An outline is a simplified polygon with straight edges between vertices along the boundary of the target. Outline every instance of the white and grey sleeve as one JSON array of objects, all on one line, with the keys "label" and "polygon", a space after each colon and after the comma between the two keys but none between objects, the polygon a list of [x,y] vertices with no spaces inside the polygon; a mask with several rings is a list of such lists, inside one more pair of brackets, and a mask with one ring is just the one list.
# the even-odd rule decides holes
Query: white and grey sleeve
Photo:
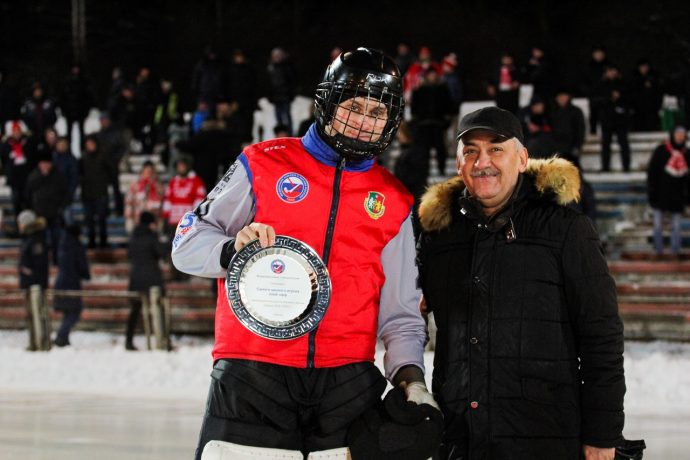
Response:
[{"label": "white and grey sleeve", "polygon": [[419,301],[422,293],[417,287],[418,272],[415,262],[415,244],[411,216],[402,223],[399,233],[385,247],[381,256],[382,265],[386,279],[381,292],[380,301],[378,335],[385,345],[384,367],[386,378],[391,380],[400,368],[407,365],[414,365],[424,371],[424,348],[426,337],[426,325],[419,310]]}]

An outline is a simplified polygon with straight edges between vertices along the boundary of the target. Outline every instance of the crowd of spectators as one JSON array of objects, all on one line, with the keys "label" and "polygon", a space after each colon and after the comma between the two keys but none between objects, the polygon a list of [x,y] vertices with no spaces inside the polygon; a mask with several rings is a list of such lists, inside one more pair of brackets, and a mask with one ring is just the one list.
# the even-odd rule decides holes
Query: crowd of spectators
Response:
[{"label": "crowd of spectators", "polygon": [[[183,212],[198,205],[245,145],[253,141],[254,113],[258,108],[257,69],[242,50],[234,49],[227,60],[214,48],[208,47],[190,73],[194,107],[183,108],[174,82],[144,65],[131,76],[114,67],[106,97],[96,97],[89,79],[80,65],[72,66],[63,81],[55,95],[47,94],[42,82],[34,82],[24,102],[4,81],[0,70],[0,164],[11,192],[11,212],[15,217],[28,208],[40,218],[53,264],[59,264],[61,239],[79,233],[66,227],[85,224],[87,247],[110,247],[107,217],[112,214],[123,217],[128,235],[139,225],[142,213],[152,217],[162,234],[171,236]],[[614,134],[620,146],[623,170],[630,170],[629,131],[660,131],[663,94],[675,94],[680,104],[679,124],[690,119],[690,69],[680,68],[676,76],[660,76],[649,59],[640,59],[629,73],[613,63],[602,46],[593,46],[590,63],[584,63],[579,85],[564,85],[555,61],[542,46],[533,46],[523,62],[507,52],[498,57],[494,73],[485,77],[486,96],[502,107],[515,113],[523,123],[526,145],[532,157],[547,157],[557,153],[578,165],[586,132],[601,134],[601,171],[610,170],[610,145]],[[455,146],[452,136],[461,104],[465,101],[464,82],[469,71],[455,52],[438,55],[426,45],[415,50],[406,43],[398,44],[395,59],[403,74],[405,100],[409,108],[406,124],[398,131],[399,157],[394,171],[419,199],[427,183],[430,161],[434,158],[438,173],[445,176],[448,151]],[[298,72],[286,50],[278,47],[269,52],[263,72],[268,85],[266,96],[275,109],[276,125],[273,136],[303,135],[313,117],[295,127],[290,108],[298,92]],[[168,183],[161,181],[155,163],[145,162],[137,178],[121,193],[121,172],[129,171],[130,155],[159,153]],[[100,130],[87,135],[84,124],[92,107],[100,110]],[[588,126],[581,110],[572,103],[573,96],[586,97],[590,108]],[[527,106],[520,107],[520,86],[532,85],[532,98]],[[60,113],[67,122],[66,134],[59,135],[55,126]],[[73,203],[80,199],[84,218],[75,220]],[[336,46],[331,53],[331,59],[341,51]],[[77,135],[78,152],[71,151]]]}]

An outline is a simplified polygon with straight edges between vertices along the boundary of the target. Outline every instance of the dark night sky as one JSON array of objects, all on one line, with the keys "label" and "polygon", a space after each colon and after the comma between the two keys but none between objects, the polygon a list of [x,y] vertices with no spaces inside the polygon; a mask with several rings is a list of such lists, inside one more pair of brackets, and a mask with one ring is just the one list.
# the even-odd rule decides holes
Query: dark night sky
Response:
[{"label": "dark night sky", "polygon": [[[499,53],[504,50],[514,53],[518,62],[524,60],[531,44],[542,44],[553,57],[567,84],[575,84],[581,68],[587,64],[592,44],[605,44],[612,60],[628,74],[639,57],[649,57],[664,76],[679,71],[690,55],[690,7],[685,1],[623,2],[578,1],[554,3],[542,0],[520,3],[513,1],[387,1],[310,2],[302,0],[269,1],[265,0],[131,1],[85,0],[87,20],[87,57],[85,68],[100,95],[106,91],[112,66],[121,65],[132,78],[137,66],[148,64],[156,74],[170,75],[183,96],[187,96],[192,68],[207,43],[215,43],[221,54],[227,55],[234,48],[243,48],[261,77],[271,48],[280,45],[288,50],[299,70],[303,93],[310,96],[327,63],[330,49],[336,45],[346,49],[360,45],[377,47],[394,54],[397,42],[405,41],[414,46],[427,44],[438,58],[448,51],[456,51],[461,59],[466,89],[472,98],[482,98],[482,81],[496,64]],[[71,48],[71,0],[0,0],[0,65],[11,83],[25,91],[34,79],[43,80],[49,89],[58,86],[67,73],[73,58]]]}]

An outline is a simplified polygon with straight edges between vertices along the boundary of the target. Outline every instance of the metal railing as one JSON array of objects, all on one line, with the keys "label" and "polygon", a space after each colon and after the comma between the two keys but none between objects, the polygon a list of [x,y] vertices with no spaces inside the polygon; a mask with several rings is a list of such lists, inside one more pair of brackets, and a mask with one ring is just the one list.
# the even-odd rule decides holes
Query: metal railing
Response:
[{"label": "metal railing", "polygon": [[171,306],[168,298],[163,296],[161,288],[157,286],[151,287],[148,292],[144,293],[129,291],[99,291],[43,289],[40,285],[32,285],[28,291],[26,301],[29,336],[29,351],[47,351],[51,349],[51,339],[52,327],[48,297],[95,297],[141,299],[143,322],[147,350],[152,350],[152,335],[155,340],[155,349],[170,351],[171,347],[170,333],[171,329]]}]

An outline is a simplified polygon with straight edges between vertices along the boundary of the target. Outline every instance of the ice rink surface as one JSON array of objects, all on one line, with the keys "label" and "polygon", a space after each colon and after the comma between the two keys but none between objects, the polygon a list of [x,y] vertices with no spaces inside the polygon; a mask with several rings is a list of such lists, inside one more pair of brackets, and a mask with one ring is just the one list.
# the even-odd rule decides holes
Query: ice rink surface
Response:
[{"label": "ice rink surface", "polygon": [[[192,458],[203,413],[210,369],[210,342],[197,339],[179,338],[177,352],[124,352],[121,338],[103,334],[74,333],[73,347],[44,353],[29,353],[23,350],[24,333],[1,331],[0,336],[0,460],[186,460]],[[644,438],[648,446],[644,459],[685,460],[690,458],[690,344],[653,343],[627,343],[626,348],[626,375],[627,383],[625,436],[630,439]],[[430,371],[433,354],[429,352],[426,359]],[[379,351],[376,362],[381,363],[382,355]]]}]

